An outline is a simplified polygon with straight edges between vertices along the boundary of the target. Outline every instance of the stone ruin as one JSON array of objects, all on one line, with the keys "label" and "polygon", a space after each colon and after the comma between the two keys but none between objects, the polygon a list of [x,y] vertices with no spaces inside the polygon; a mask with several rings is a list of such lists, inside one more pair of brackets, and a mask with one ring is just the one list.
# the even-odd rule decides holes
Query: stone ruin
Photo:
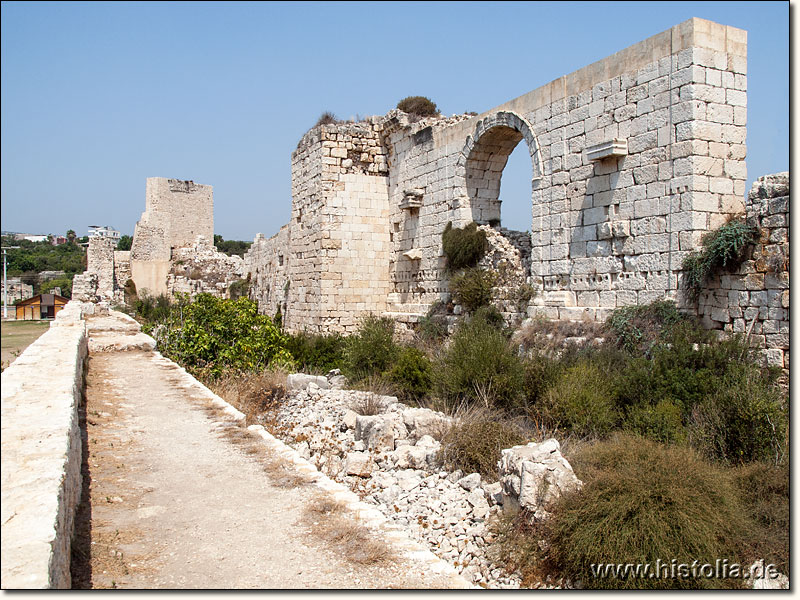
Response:
[{"label": "stone ruin", "polygon": [[[206,291],[224,297],[231,282],[247,275],[261,312],[273,315],[280,309],[287,331],[353,332],[365,313],[385,315],[410,328],[436,303],[451,300],[441,236],[448,222],[459,228],[475,220],[487,234],[490,249],[480,266],[502,274],[494,292],[509,324],[530,317],[603,320],[614,308],[672,298],[682,309],[698,313],[709,327],[749,333],[767,349],[768,362],[788,367],[788,174],[759,179],[745,201],[746,164],[747,34],[742,30],[694,18],[479,115],[418,118],[397,110],[361,121],[318,125],[305,134],[292,154],[292,206],[290,222],[269,239],[258,233],[244,260],[219,254],[214,248],[212,187],[172,179],[148,178],[146,209],[137,225],[130,255],[114,251],[97,242],[90,246],[90,269],[76,288],[118,298],[128,276],[150,294]],[[682,261],[700,245],[702,236],[735,216],[744,216],[764,232],[758,247],[739,272],[717,277],[697,305],[689,301],[682,280]],[[503,229],[499,193],[503,170],[513,149],[524,141],[532,166],[530,232]],[[537,292],[529,302],[518,302],[524,286]]]},{"label": "stone ruin", "polygon": [[[788,358],[788,269],[747,274],[743,283],[732,273],[694,307],[686,298],[681,275],[683,259],[700,245],[701,237],[733,216],[763,214],[761,224],[770,228],[767,253],[779,249],[788,258],[788,203],[763,201],[760,181],[746,203],[747,33],[742,30],[695,18],[479,115],[416,118],[398,110],[357,122],[318,125],[307,132],[292,155],[292,208],[290,221],[269,239],[259,233],[244,260],[260,310],[271,315],[280,309],[288,330],[353,332],[364,313],[384,314],[411,325],[437,302],[450,300],[440,235],[449,221],[458,228],[474,221],[490,233],[490,269],[506,264],[516,282],[525,282],[539,291],[529,304],[520,308],[518,318],[540,316],[555,319],[604,319],[613,308],[672,298],[682,309],[697,311],[713,327],[754,332],[771,349],[770,361],[782,366]],[[531,232],[513,232],[503,229],[499,195],[502,172],[513,149],[524,141],[532,164]],[[515,309],[505,306],[506,317]]]},{"label": "stone ruin", "polygon": [[123,301],[125,287],[129,280],[133,282],[137,292],[152,295],[183,293],[193,295],[204,292],[220,297],[228,297],[230,284],[243,278],[244,262],[239,256],[228,256],[217,251],[213,244],[213,186],[196,184],[192,181],[161,178],[148,178],[146,184],[146,208],[135,228],[131,251],[115,251],[116,241],[99,237],[90,239],[87,255],[87,270],[73,280],[73,298],[86,301]]}]

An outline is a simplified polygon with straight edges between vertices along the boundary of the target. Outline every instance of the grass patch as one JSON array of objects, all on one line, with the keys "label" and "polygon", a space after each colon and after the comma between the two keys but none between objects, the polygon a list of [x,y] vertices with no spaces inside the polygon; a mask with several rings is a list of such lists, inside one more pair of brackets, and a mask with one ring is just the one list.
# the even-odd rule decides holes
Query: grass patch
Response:
[{"label": "grass patch", "polygon": [[380,565],[395,561],[396,557],[384,540],[377,537],[358,521],[357,517],[341,503],[326,495],[317,495],[305,507],[303,519],[306,525],[310,528],[313,535],[323,540],[336,552],[352,563],[360,565]]},{"label": "grass patch", "polygon": [[442,240],[443,250],[446,257],[448,269],[455,271],[459,269],[475,267],[480,259],[485,255],[488,245],[485,232],[478,229],[478,225],[474,222],[470,223],[463,228],[455,228],[449,221],[442,234]]},{"label": "grass patch", "polygon": [[[3,321],[0,330],[2,334],[0,337],[2,357],[1,359],[3,369],[16,359],[22,352],[48,329],[51,321]],[[14,306],[9,308],[14,311]]]}]

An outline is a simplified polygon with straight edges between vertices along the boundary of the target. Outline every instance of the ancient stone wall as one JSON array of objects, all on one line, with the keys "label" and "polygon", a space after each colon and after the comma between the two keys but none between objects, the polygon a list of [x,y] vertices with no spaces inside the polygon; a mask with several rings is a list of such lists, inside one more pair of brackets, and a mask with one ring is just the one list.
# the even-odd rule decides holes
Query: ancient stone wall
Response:
[{"label": "ancient stone wall", "polygon": [[29,346],[2,374],[2,554],[2,589],[70,588],[71,544],[75,512],[81,495],[81,440],[78,411],[84,387],[84,368],[88,353],[86,330],[79,302],[71,301],[58,313],[49,330]]},{"label": "ancient stone wall", "polygon": [[135,228],[130,256],[132,277],[139,291],[147,290],[154,295],[167,293],[166,278],[170,268],[169,262],[174,249],[192,245],[200,235],[213,241],[213,186],[196,184],[191,181],[161,178],[148,178],[146,184],[146,208]]},{"label": "ancient stone wall", "polygon": [[[554,318],[603,318],[616,306],[646,303],[658,298],[680,299],[678,278],[684,256],[698,245],[702,234],[744,210],[746,110],[746,31],[693,19],[482,114],[415,120],[399,110],[359,123],[320,125],[304,136],[292,157],[293,199],[286,256],[290,329],[350,330],[360,313],[385,311],[399,319],[414,320],[436,301],[449,298],[440,236],[448,221],[459,227],[472,221],[496,227],[503,222],[499,192],[502,173],[512,149],[524,141],[530,153],[533,176],[530,246],[514,235],[506,235],[525,255],[528,283],[541,290],[527,312]],[[274,286],[267,292],[257,284],[253,294],[275,307]],[[263,282],[265,265],[256,265],[251,259],[251,272],[259,269]]]},{"label": "ancient stone wall", "polygon": [[105,299],[109,299],[113,297],[115,282],[115,272],[114,259],[117,240],[108,237],[94,236],[89,239],[89,245],[87,251],[87,272],[97,273],[97,294]]},{"label": "ancient stone wall", "polygon": [[170,296],[177,293],[187,294],[193,296],[199,293],[209,293],[218,297],[225,298],[229,296],[229,288],[232,283],[242,278],[245,264],[240,256],[231,256],[218,252],[209,239],[199,236],[196,242],[188,247],[176,248],[173,252],[170,271],[166,279],[167,292]]},{"label": "ancient stone wall", "polygon": [[707,290],[701,294],[698,304],[698,312],[707,327],[746,334],[762,349],[767,363],[789,369],[789,172],[760,177],[755,181],[747,199],[746,214],[748,224],[758,228],[760,236],[748,259],[734,272],[717,274],[707,284]]}]

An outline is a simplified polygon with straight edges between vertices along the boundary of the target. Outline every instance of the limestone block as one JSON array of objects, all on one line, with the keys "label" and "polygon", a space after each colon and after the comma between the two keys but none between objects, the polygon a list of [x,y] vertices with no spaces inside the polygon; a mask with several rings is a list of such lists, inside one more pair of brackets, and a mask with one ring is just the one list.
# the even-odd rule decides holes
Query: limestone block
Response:
[{"label": "limestone block", "polygon": [[549,515],[549,510],[563,494],[579,490],[582,486],[582,482],[578,480],[569,464],[561,455],[559,442],[552,438],[539,444],[532,442],[524,446],[516,446],[502,451],[498,467],[504,495],[504,507],[524,508],[531,512],[535,520],[545,520]]},{"label": "limestone block", "polygon": [[302,373],[296,373],[287,375],[287,388],[291,390],[302,390],[307,389],[310,383],[314,383],[322,389],[330,389],[331,385],[328,381],[327,377],[310,375]]},{"label": "limestone block", "polygon": [[369,477],[375,467],[375,465],[371,455],[367,452],[351,452],[346,455],[344,465],[344,469],[347,474],[362,477]]},{"label": "limestone block", "polygon": [[400,415],[395,413],[376,415],[359,415],[356,420],[355,439],[364,441],[368,448],[372,450],[395,450],[395,439],[406,439],[408,435],[407,431]]},{"label": "limestone block", "polygon": [[411,438],[416,439],[425,436],[430,436],[436,439],[441,439],[441,437],[452,424],[453,420],[441,413],[425,408],[410,408],[402,411],[402,418]]}]

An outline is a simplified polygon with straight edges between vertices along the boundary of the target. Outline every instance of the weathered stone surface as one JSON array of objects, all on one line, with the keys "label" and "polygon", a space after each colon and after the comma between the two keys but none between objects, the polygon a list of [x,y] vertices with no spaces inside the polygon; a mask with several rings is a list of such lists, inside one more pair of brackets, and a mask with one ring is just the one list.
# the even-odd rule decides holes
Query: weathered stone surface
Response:
[{"label": "weathered stone surface", "polygon": [[481,476],[477,473],[472,473],[458,480],[457,483],[463,488],[468,491],[471,491],[480,486],[481,482]]},{"label": "weathered stone surface", "polygon": [[293,390],[302,390],[307,388],[310,383],[315,383],[320,389],[330,389],[330,384],[325,376],[318,376],[301,373],[295,373],[287,375],[287,388]]},{"label": "weathered stone surface", "polygon": [[347,474],[362,477],[368,477],[374,468],[374,463],[370,454],[366,452],[352,452],[346,455],[344,465],[344,469]]},{"label": "weathered stone surface", "polygon": [[407,437],[407,431],[400,415],[394,413],[377,415],[359,415],[356,420],[355,439],[364,441],[369,449],[380,450],[395,450],[395,439],[403,439]]},{"label": "weathered stone surface", "polygon": [[412,438],[420,438],[424,436],[430,436],[436,439],[440,439],[442,435],[452,423],[452,419],[430,409],[424,408],[410,408],[402,411],[402,419],[408,430],[409,434]]},{"label": "weathered stone surface", "polygon": [[81,440],[78,418],[87,348],[86,331],[79,302],[71,301],[59,313],[49,329],[23,352],[2,374],[2,540],[1,576],[3,589],[28,588],[70,588],[70,552],[75,510],[81,493]]},{"label": "weathered stone surface", "polygon": [[561,455],[559,442],[552,438],[541,443],[532,442],[524,446],[516,446],[502,451],[499,463],[499,472],[504,494],[504,507],[523,508],[531,512],[536,520],[542,520],[549,516],[549,510],[563,494],[580,489],[582,482],[578,480],[569,464]]}]

